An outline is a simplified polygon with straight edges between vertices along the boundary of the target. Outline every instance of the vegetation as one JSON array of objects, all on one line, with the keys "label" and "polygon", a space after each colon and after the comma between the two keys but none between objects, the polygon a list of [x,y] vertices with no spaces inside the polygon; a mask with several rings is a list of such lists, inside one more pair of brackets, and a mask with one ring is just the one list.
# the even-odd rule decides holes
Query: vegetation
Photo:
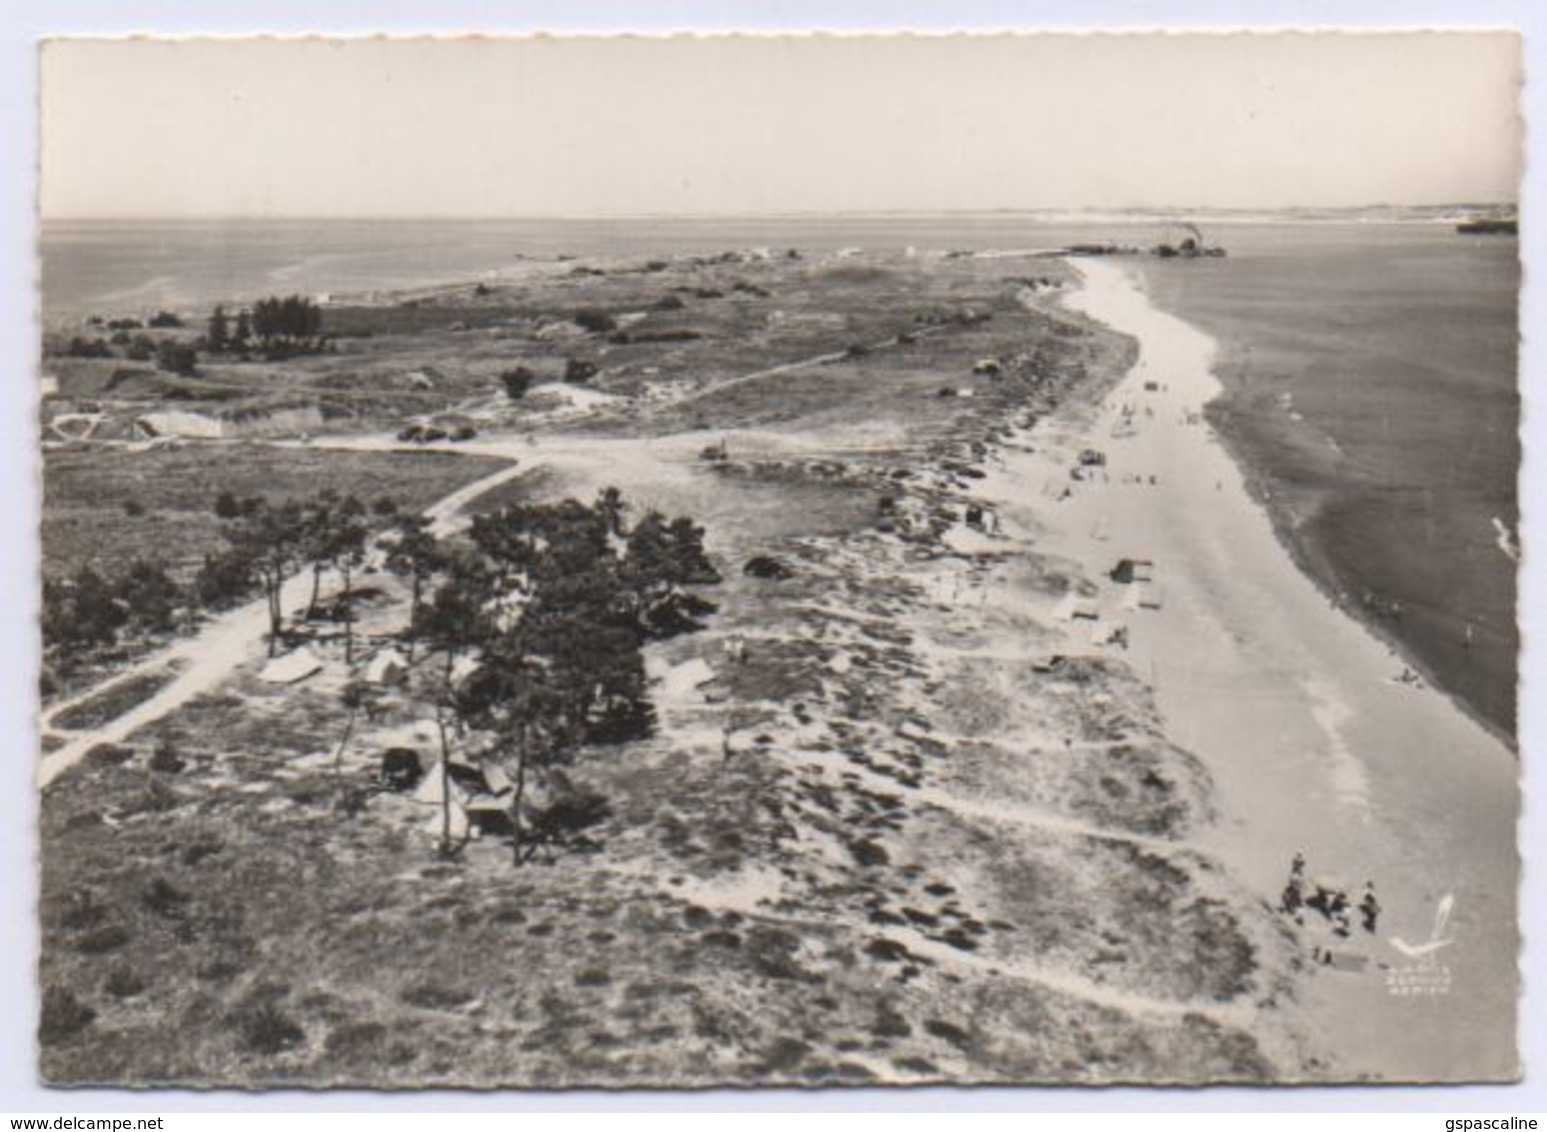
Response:
[{"label": "vegetation", "polygon": [[575,324],[592,333],[607,333],[617,329],[616,319],[606,311],[593,308],[588,308],[577,311],[574,317]]},{"label": "vegetation", "polygon": [[387,550],[386,568],[396,575],[407,578],[410,584],[410,607],[408,623],[408,660],[413,659],[425,586],[438,572],[449,565],[446,553],[430,530],[430,521],[421,514],[404,513],[396,516],[396,527],[386,535]]},{"label": "vegetation", "polygon": [[195,373],[198,357],[197,350],[190,344],[166,338],[157,345],[155,353],[157,368],[181,376],[191,376]]},{"label": "vegetation", "polygon": [[208,320],[204,342],[210,353],[247,355],[254,350],[271,360],[326,350],[321,307],[302,296],[292,295],[285,297],[270,297],[258,300],[250,309],[243,309],[232,319],[221,304],[215,307]]},{"label": "vegetation", "polygon": [[570,358],[566,362],[564,373],[564,381],[573,384],[584,384],[600,372],[597,364],[585,359]]},{"label": "vegetation", "polygon": [[[584,746],[618,743],[650,734],[655,716],[647,694],[642,648],[646,640],[700,627],[694,616],[714,609],[710,603],[688,598],[684,588],[720,580],[703,551],[703,530],[684,518],[670,521],[651,511],[631,530],[625,526],[622,494],[610,487],[590,506],[571,500],[556,504],[508,506],[476,517],[469,534],[472,548],[447,557],[432,599],[421,606],[412,631],[442,655],[444,678],[439,699],[443,755],[449,755],[449,735],[475,731],[493,736],[487,756],[506,766],[516,787],[511,807],[513,861],[521,864],[542,841],[529,835],[537,829],[552,835],[601,813],[596,801],[577,798],[559,772]],[[458,656],[474,660],[471,672],[454,680]],[[544,792],[544,806],[527,805],[531,788]],[[452,852],[449,821],[443,824],[442,851]]]},{"label": "vegetation", "polygon": [[283,298],[268,298],[258,300],[251,309],[251,333],[259,339],[298,342],[314,339],[321,333],[322,325],[321,309],[316,304],[297,294]]},{"label": "vegetation", "polygon": [[67,654],[114,645],[125,632],[153,633],[173,630],[186,612],[191,596],[173,580],[161,564],[135,559],[119,576],[109,578],[87,564],[65,579],[45,579],[43,586],[41,624],[45,648],[51,652]]},{"label": "vegetation", "polygon": [[519,366],[502,372],[499,376],[506,395],[511,400],[520,400],[537,381],[537,376],[529,367]]}]

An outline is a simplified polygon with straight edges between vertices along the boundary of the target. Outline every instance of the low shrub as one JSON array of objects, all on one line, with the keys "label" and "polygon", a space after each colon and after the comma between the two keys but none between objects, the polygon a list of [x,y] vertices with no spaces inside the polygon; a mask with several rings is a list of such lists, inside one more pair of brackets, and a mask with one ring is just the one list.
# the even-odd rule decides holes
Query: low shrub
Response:
[{"label": "low shrub", "polygon": [[79,1001],[72,992],[65,988],[50,984],[43,992],[38,1033],[40,1043],[44,1046],[58,1044],[78,1034],[94,1021],[97,1012]]}]

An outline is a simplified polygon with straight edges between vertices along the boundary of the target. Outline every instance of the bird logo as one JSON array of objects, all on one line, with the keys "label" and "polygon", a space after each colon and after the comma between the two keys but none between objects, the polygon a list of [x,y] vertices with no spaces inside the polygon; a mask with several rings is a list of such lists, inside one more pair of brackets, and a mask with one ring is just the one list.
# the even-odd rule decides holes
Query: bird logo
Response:
[{"label": "bird logo", "polygon": [[1415,961],[1428,959],[1440,950],[1454,942],[1454,938],[1446,938],[1444,932],[1453,909],[1455,900],[1453,894],[1447,893],[1438,903],[1429,938],[1426,942],[1416,944],[1410,943],[1399,937],[1394,937],[1389,941],[1394,948],[1408,958]]}]

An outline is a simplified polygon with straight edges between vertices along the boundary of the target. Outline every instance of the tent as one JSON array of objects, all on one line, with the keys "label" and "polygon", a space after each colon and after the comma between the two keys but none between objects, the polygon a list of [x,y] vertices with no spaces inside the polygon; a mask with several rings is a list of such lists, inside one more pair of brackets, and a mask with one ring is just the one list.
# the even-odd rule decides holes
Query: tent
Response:
[{"label": "tent", "polygon": [[497,836],[514,834],[515,824],[508,800],[486,797],[471,800],[461,811],[473,837],[485,834]]},{"label": "tent", "polygon": [[695,658],[673,666],[662,678],[663,692],[669,696],[678,696],[685,695],[714,679],[716,674],[709,664],[703,658]]},{"label": "tent", "polygon": [[426,822],[425,829],[434,838],[439,839],[447,831],[451,840],[457,842],[466,840],[470,834],[470,824],[466,813],[460,805],[453,805],[446,813],[438,811]]},{"label": "tent", "polygon": [[293,684],[308,678],[323,669],[323,663],[309,647],[304,646],[287,654],[270,660],[258,674],[258,679],[266,683],[277,684]]},{"label": "tent", "polygon": [[168,436],[207,439],[219,439],[226,434],[225,422],[204,414],[183,410],[169,410],[144,414],[137,418],[137,423],[153,437]]},{"label": "tent", "polygon": [[1076,593],[1068,593],[1059,603],[1054,612],[1057,619],[1065,621],[1072,621],[1077,619],[1093,621],[1099,620],[1100,614],[1097,603]]},{"label": "tent", "polygon": [[374,655],[367,664],[365,671],[365,679],[372,684],[383,685],[391,685],[400,683],[407,677],[407,664],[405,658],[395,649],[388,648]]},{"label": "tent", "polygon": [[[432,766],[413,794],[413,801],[440,810],[449,798],[450,830],[453,839],[461,840],[486,834],[497,835],[510,834],[514,829],[511,807],[514,797],[514,785],[501,766],[492,763],[478,766],[454,759],[446,763],[444,775],[439,760]],[[438,812],[425,827],[434,837],[440,837],[443,831],[443,815]]]}]

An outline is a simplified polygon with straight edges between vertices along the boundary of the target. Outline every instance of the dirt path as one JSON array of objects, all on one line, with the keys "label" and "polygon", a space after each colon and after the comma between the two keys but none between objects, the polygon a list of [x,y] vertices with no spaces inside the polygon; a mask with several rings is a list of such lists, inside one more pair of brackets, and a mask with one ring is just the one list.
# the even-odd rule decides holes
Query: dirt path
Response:
[{"label": "dirt path", "polygon": [[[40,758],[37,783],[44,788],[84,758],[98,744],[122,742],[135,731],[162,718],[219,685],[259,651],[268,628],[267,602],[261,599],[208,620],[198,633],[145,657],[85,691],[50,706],[40,719],[41,736],[64,743]],[[449,534],[465,522],[466,508],[476,499],[522,475],[541,469],[555,473],[574,494],[591,495],[611,482],[625,485],[636,504],[651,506],[692,490],[700,436],[690,434],[659,439],[560,437],[536,443],[519,436],[490,436],[461,446],[461,452],[507,458],[512,464],[454,491],[425,510],[437,535]],[[110,721],[88,731],[62,733],[52,725],[55,718],[113,686],[175,664],[182,670],[154,695]],[[315,438],[307,447],[379,451],[423,449],[386,435]],[[288,609],[309,600],[311,581],[308,573],[289,579],[281,599]],[[331,575],[324,575],[324,591],[331,594],[338,584]],[[787,439],[769,433],[761,443],[780,445]]]},{"label": "dirt path", "polygon": [[[67,740],[39,760],[38,787],[46,787],[99,744],[121,742],[140,728],[160,720],[198,696],[213,690],[259,651],[269,625],[267,600],[262,598],[208,620],[196,634],[148,656],[81,693],[51,706],[42,716],[39,729],[44,737]],[[61,714],[115,686],[170,665],[179,665],[179,673],[155,694],[115,718],[89,731],[61,733],[52,724]],[[531,469],[515,462],[444,497],[425,511],[438,535],[453,530],[468,503]],[[289,579],[282,590],[282,603],[288,608],[307,602],[312,594],[310,572]],[[325,573],[323,592],[330,594],[337,588],[337,578]]]}]

